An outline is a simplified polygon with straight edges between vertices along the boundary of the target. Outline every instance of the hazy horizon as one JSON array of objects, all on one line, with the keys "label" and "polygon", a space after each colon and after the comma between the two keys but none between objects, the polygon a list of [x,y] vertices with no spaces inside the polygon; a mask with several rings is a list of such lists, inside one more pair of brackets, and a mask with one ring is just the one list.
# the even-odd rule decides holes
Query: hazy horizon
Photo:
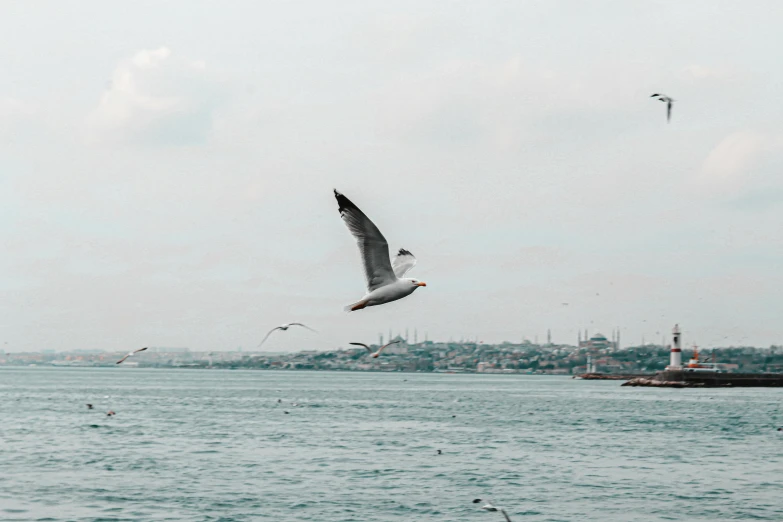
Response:
[{"label": "hazy horizon", "polygon": [[[377,342],[378,333],[416,328],[433,339],[469,337],[492,343],[545,336],[548,328],[557,342],[575,342],[579,328],[608,335],[619,326],[624,344],[668,338],[675,322],[683,326],[685,346],[783,344],[780,314],[783,201],[783,73],[779,61],[783,4],[776,2],[542,2],[258,3],[137,2],[121,6],[94,0],[71,4],[16,2],[0,6],[0,28],[6,39],[0,54],[0,284],[0,341],[7,352],[100,347],[122,350],[144,345],[187,346],[196,351],[255,347],[271,326],[301,320],[321,335],[291,331],[270,337],[268,351],[296,350],[305,342],[320,350],[354,341]],[[357,246],[338,216],[333,187],[347,195],[380,227],[393,251],[407,247],[419,260],[411,274],[429,285],[401,301],[348,314],[342,308],[363,296],[364,282]],[[664,105],[648,97],[659,91],[676,99],[669,124]]]}]

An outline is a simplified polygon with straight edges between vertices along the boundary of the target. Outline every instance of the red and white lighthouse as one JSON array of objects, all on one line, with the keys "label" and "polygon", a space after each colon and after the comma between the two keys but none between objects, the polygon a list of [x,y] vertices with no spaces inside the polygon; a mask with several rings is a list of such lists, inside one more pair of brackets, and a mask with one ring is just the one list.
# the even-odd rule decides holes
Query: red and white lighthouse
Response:
[{"label": "red and white lighthouse", "polygon": [[673,343],[671,347],[670,359],[670,363],[666,370],[681,370],[682,368],[681,336],[681,332],[678,324],[676,324],[673,329]]}]

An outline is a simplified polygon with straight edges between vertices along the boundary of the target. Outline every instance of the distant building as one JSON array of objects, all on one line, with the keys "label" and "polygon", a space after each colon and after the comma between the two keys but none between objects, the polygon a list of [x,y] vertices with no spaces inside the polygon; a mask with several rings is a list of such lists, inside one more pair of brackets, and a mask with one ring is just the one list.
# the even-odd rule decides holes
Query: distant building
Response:
[{"label": "distant building", "polygon": [[407,342],[398,335],[393,341],[400,341],[395,344],[391,344],[385,348],[383,353],[387,355],[401,355],[408,354],[408,346]]},{"label": "distant building", "polygon": [[597,333],[585,340],[580,340],[579,344],[579,348],[586,349],[594,350],[609,349],[617,349],[617,342],[608,340],[603,334]]}]

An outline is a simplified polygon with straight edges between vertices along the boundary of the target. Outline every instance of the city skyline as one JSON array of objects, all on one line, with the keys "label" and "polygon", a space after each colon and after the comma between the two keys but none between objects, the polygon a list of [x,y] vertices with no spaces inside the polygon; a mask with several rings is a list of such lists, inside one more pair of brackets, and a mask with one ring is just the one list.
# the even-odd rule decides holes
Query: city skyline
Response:
[{"label": "city skyline", "polygon": [[[551,337],[551,329],[547,329],[547,342],[539,342],[538,336],[526,336],[516,339],[508,339],[498,342],[487,342],[475,336],[469,337],[458,337],[450,336],[446,339],[429,340],[426,332],[419,341],[417,329],[412,329],[412,335],[406,335],[406,328],[396,330],[390,329],[388,333],[378,332],[376,342],[365,340],[372,346],[378,346],[399,339],[412,346],[431,344],[471,344],[492,346],[515,345],[526,345],[540,347],[584,348],[599,338],[599,344],[604,345],[614,350],[632,349],[648,346],[660,347],[667,349],[672,345],[672,332],[648,338],[642,337],[638,342],[631,340],[626,343],[621,343],[621,329],[612,329],[608,337],[600,331],[591,332],[587,329],[578,329],[576,342]],[[349,341],[339,342],[330,347],[324,347],[322,338],[313,347],[311,339],[299,339],[297,347],[293,349],[275,350],[273,342],[268,342],[262,349],[257,346],[211,347],[203,349],[193,349],[187,346],[160,346],[150,345],[149,352],[188,352],[197,353],[218,352],[223,353],[238,352],[269,355],[284,354],[292,354],[305,351],[327,352],[344,349],[352,349]],[[3,353],[22,353],[26,352],[37,353],[118,353],[126,350],[130,347],[82,347],[59,350],[43,346],[34,350],[15,350],[6,344]],[[783,343],[772,342],[759,345],[740,343],[732,344],[727,342],[710,345],[687,340],[687,331],[682,330],[686,335],[683,346],[689,351],[695,347],[708,350],[746,347],[763,349],[770,347],[783,346]]]}]

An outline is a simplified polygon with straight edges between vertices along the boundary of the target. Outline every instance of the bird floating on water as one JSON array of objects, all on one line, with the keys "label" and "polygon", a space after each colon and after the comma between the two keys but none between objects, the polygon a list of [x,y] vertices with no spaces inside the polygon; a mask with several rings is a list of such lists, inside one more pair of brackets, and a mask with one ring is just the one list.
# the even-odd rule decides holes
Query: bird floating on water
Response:
[{"label": "bird floating on water", "polygon": [[148,349],[148,347],[144,347],[131,352],[130,352],[120,359],[120,360],[116,362],[116,364],[120,364],[128,358],[133,356],[135,354],[144,351]]},{"label": "bird floating on water", "polygon": [[675,100],[668,96],[663,94],[656,94],[651,95],[651,97],[656,98],[660,101],[667,103],[667,122],[669,122],[671,117],[672,104]]},{"label": "bird floating on water", "polygon": [[86,404],[87,408],[88,409],[93,409],[93,405],[89,403]]},{"label": "bird floating on water", "polygon": [[400,340],[394,340],[380,347],[377,351],[373,352],[371,348],[367,345],[363,343],[354,342],[348,343],[350,344],[364,347],[370,354],[371,358],[378,358],[383,350],[388,346],[392,344],[400,343]]},{"label": "bird floating on water", "polygon": [[355,311],[370,306],[380,305],[400,299],[413,293],[417,288],[426,286],[426,283],[410,278],[402,277],[417,263],[416,259],[410,251],[401,248],[392,262],[390,261],[388,243],[374,223],[353,203],[346,197],[335,189],[334,194],[337,200],[339,213],[357,242],[362,259],[368,293],[361,300],[345,307],[345,311]]},{"label": "bird floating on water", "polygon": [[484,505],[480,508],[487,511],[496,512],[500,512],[505,518],[506,522],[511,522],[510,518],[504,509],[493,505],[492,501],[488,499],[476,499],[472,501],[475,504],[482,503],[483,501]]},{"label": "bird floating on water", "polygon": [[276,327],[270,330],[259,344],[258,347],[264,344],[264,343],[273,332],[277,330],[286,331],[292,326],[299,326],[311,331],[316,332],[315,330],[301,323],[297,322],[293,322],[291,323],[287,323]]}]

